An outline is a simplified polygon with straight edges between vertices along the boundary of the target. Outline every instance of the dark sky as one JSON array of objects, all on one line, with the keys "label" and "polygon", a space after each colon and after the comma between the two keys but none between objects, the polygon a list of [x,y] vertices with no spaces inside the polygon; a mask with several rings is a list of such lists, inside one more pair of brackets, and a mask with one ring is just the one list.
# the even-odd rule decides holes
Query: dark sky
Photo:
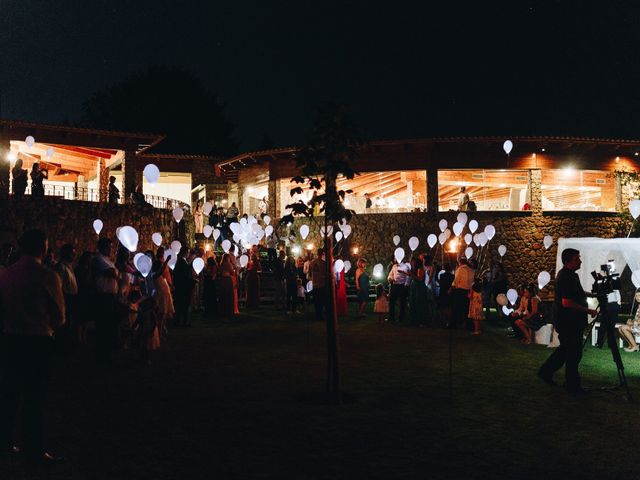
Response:
[{"label": "dark sky", "polygon": [[351,104],[356,119],[371,138],[410,138],[436,135],[493,134],[565,134],[640,138],[640,2],[591,1],[503,2],[422,2],[314,1],[234,1],[0,0],[0,91],[3,117],[53,123],[78,120],[82,103],[91,93],[151,64],[178,65],[190,69],[225,102],[243,149],[256,148],[265,132],[280,146],[303,143],[317,105],[326,98]]}]

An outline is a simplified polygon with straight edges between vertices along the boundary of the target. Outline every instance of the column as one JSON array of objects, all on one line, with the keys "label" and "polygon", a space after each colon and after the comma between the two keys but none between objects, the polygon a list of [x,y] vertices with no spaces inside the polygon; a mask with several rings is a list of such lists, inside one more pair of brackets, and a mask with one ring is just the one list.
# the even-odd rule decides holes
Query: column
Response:
[{"label": "column", "polygon": [[0,136],[0,198],[6,198],[10,192],[9,188],[10,178],[10,162],[8,158],[10,150],[10,138],[5,136]]},{"label": "column", "polygon": [[244,196],[245,188],[239,185],[238,186],[238,198],[237,207],[239,210],[241,216],[245,213],[251,213],[249,212],[245,212],[244,203]]},{"label": "column", "polygon": [[533,216],[542,216],[543,212],[542,203],[542,192],[541,185],[542,175],[540,169],[531,169],[529,172],[529,181],[530,203],[531,211]]},{"label": "column", "polygon": [[109,179],[109,175],[110,171],[106,166],[106,160],[103,158],[99,158],[98,167],[98,184],[99,192],[98,197],[100,202],[107,202],[108,198]]},{"label": "column", "polygon": [[281,185],[279,180],[269,180],[268,187],[268,197],[269,205],[268,214],[274,222],[281,217],[281,213],[280,197],[281,193]]},{"label": "column", "polygon": [[427,172],[427,212],[430,214],[437,214],[438,210],[438,173],[437,169],[428,169]]},{"label": "column", "polygon": [[124,199],[123,202],[130,202],[131,195],[135,190],[138,185],[142,186],[142,172],[137,172],[137,156],[135,150],[126,150],[122,164],[123,178],[123,188],[120,196]]}]

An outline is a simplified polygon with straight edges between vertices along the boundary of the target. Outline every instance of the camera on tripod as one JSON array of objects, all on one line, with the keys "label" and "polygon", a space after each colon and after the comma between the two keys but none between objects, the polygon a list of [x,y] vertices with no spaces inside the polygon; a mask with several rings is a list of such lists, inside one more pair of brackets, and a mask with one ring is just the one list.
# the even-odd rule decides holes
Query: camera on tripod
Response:
[{"label": "camera on tripod", "polygon": [[592,271],[591,274],[594,279],[594,283],[592,285],[592,293],[597,296],[604,296],[609,294],[616,290],[621,290],[620,274],[615,272],[615,264],[613,260],[610,260],[607,264],[601,265],[601,272]]}]

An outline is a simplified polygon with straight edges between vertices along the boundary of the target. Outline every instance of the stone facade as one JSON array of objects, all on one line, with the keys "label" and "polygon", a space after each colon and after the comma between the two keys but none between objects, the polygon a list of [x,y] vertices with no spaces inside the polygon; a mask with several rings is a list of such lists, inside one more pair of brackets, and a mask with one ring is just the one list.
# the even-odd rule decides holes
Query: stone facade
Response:
[{"label": "stone facade", "polygon": [[[493,261],[499,261],[498,246],[502,244],[508,248],[503,260],[511,284],[536,281],[539,271],[548,270],[554,277],[557,248],[557,238],[562,237],[598,237],[607,238],[626,236],[630,223],[620,214],[592,212],[570,212],[536,215],[529,212],[468,212],[469,220],[474,219],[480,224],[476,233],[483,231],[486,225],[491,224],[496,228],[496,235],[483,250],[481,262],[485,268]],[[438,243],[431,250],[427,243],[427,236],[432,233],[439,234],[438,221],[446,219],[450,229],[456,221],[457,212],[442,212],[436,215],[423,213],[377,214],[357,215],[351,220],[352,235],[338,244],[344,259],[350,259],[355,266],[354,260],[360,257],[366,258],[370,267],[380,262],[385,268],[392,259],[395,248],[392,239],[397,233],[401,238],[400,246],[409,254],[408,239],[412,236],[417,236],[421,242],[415,253],[428,253],[434,256],[437,263],[444,261],[454,262],[457,254],[444,252]],[[311,232],[304,244],[313,243],[316,248],[321,244],[318,226],[310,224]],[[554,245],[548,250],[544,250],[543,239],[546,234],[554,237]],[[297,233],[297,228],[309,220],[297,219],[292,227]],[[459,255],[464,252],[466,245],[460,240]],[[466,226],[461,237],[470,232]],[[353,254],[354,247],[358,247],[358,255]],[[473,245],[474,255],[477,256],[477,248]],[[451,248],[448,241],[444,249]]]},{"label": "stone facade", "polygon": [[103,203],[66,200],[55,197],[47,197],[40,201],[34,201],[29,196],[21,201],[0,199],[0,208],[3,213],[0,217],[0,242],[16,241],[24,230],[31,228],[41,228],[48,232],[50,246],[56,248],[67,242],[74,244],[78,251],[95,251],[97,238],[92,225],[94,220],[98,218],[102,220],[104,225],[100,236],[107,236],[115,239],[116,228],[125,225],[132,225],[139,234],[138,250],[155,249],[151,239],[152,232],[161,232],[167,244],[177,238],[187,245],[193,245],[193,220],[190,214],[185,212],[180,233],[170,210],[130,205],[110,205]]}]

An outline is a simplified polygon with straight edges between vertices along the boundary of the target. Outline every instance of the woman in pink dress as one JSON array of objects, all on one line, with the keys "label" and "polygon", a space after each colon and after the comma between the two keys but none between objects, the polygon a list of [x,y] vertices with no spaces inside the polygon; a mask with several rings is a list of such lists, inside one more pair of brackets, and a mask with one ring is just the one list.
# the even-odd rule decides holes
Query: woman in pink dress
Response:
[{"label": "woman in pink dress", "polygon": [[336,298],[336,311],[338,316],[343,316],[347,314],[347,306],[346,287],[345,274],[344,269],[337,275]]}]

